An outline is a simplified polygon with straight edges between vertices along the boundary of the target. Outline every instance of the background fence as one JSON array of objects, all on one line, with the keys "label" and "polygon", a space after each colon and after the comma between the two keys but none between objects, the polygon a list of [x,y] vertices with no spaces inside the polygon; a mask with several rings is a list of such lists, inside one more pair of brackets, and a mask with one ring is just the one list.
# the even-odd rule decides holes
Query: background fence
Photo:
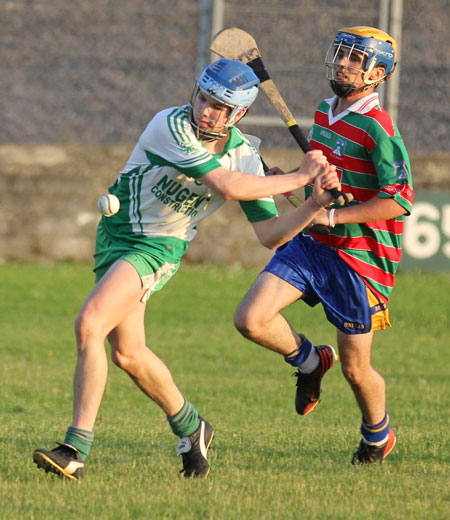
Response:
[{"label": "background fence", "polygon": [[[205,32],[202,19],[205,2],[201,0],[131,0],[120,2],[108,0],[5,0],[0,5],[0,84],[2,93],[0,104],[3,120],[0,130],[0,142],[43,142],[110,143],[134,141],[148,121],[160,108],[183,103],[188,100],[198,67],[200,44]],[[319,100],[330,95],[323,64],[324,55],[331,39],[340,27],[352,25],[378,25],[381,1],[353,0],[282,0],[275,3],[264,0],[258,1],[224,0],[223,25],[240,27],[254,35],[272,75],[294,113],[310,119]],[[401,49],[400,100],[398,122],[411,154],[449,151],[447,133],[449,114],[445,107],[450,76],[450,51],[448,43],[448,28],[450,24],[450,3],[446,0],[404,0]],[[282,129],[258,129],[267,146],[293,146]],[[274,113],[261,95],[251,112],[256,115]]]}]

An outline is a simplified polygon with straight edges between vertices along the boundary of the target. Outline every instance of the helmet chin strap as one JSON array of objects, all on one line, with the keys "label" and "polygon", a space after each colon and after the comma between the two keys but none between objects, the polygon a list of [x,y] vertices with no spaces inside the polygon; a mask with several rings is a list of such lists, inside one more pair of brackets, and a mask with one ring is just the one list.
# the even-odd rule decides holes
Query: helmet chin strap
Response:
[{"label": "helmet chin strap", "polygon": [[352,84],[346,83],[338,82],[334,80],[330,80],[330,84],[331,88],[336,95],[341,98],[344,98],[353,93],[356,91]]},{"label": "helmet chin strap", "polygon": [[369,84],[364,85],[360,87],[354,87],[353,84],[339,82],[335,80],[330,80],[330,84],[331,88],[335,94],[339,97],[343,98],[347,97],[352,94],[359,93],[371,88],[380,84],[384,81],[384,77],[382,80],[375,83]]}]

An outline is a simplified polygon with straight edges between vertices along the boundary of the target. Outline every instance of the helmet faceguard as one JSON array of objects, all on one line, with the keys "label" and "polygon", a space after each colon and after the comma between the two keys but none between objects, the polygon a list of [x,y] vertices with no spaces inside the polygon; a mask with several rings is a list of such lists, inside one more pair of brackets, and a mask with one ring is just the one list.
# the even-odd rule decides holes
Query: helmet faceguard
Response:
[{"label": "helmet faceguard", "polygon": [[[359,92],[378,85],[387,80],[394,71],[396,62],[397,45],[394,39],[388,34],[380,29],[363,26],[354,27],[341,29],[330,46],[325,59],[325,63],[327,70],[327,77],[330,81],[331,89],[340,97],[346,97],[351,94]],[[347,64],[344,68],[354,74],[353,82],[346,82],[339,78],[338,74],[342,69],[339,63],[344,51],[347,59]],[[372,72],[377,67],[384,67],[385,73],[381,78],[369,79]],[[361,73],[364,85],[359,86],[354,84],[358,77],[356,73]],[[359,65],[355,62],[355,57],[359,58]]]},{"label": "helmet faceguard", "polygon": [[[260,81],[250,67],[243,63],[225,58],[221,58],[207,67],[198,78],[195,84],[190,103],[191,108],[190,113],[191,124],[196,132],[199,139],[206,140],[215,140],[228,135],[228,128],[232,126],[243,116],[242,111],[248,109],[257,97]],[[206,130],[200,127],[198,123],[204,117],[203,113],[194,112],[194,107],[199,91],[210,99],[224,107],[229,108],[229,114],[223,128],[219,130]]]}]

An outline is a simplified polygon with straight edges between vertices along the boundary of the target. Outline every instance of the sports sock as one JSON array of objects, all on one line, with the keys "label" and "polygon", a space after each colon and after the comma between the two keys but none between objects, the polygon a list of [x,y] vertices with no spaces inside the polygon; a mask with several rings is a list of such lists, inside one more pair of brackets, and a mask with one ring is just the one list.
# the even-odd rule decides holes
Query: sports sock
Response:
[{"label": "sports sock", "polygon": [[64,443],[73,447],[78,451],[82,460],[85,461],[90,451],[94,438],[94,432],[85,430],[70,426],[67,431],[65,436]]},{"label": "sports sock", "polygon": [[300,372],[305,373],[310,373],[318,366],[320,359],[317,353],[316,349],[309,340],[302,336],[301,337],[302,342],[300,346],[289,354],[284,357],[285,361],[293,366],[298,368]]},{"label": "sports sock", "polygon": [[386,411],[384,419],[379,423],[374,425],[370,425],[365,422],[363,417],[361,427],[361,432],[363,439],[366,444],[377,446],[377,445],[381,445],[387,441],[388,435],[390,427],[390,421],[388,412]]},{"label": "sports sock", "polygon": [[192,406],[189,402],[185,400],[184,404],[179,412],[172,416],[167,416],[167,419],[172,430],[174,434],[180,437],[180,438],[188,436],[195,432],[198,428],[200,424],[200,420],[196,408]]}]

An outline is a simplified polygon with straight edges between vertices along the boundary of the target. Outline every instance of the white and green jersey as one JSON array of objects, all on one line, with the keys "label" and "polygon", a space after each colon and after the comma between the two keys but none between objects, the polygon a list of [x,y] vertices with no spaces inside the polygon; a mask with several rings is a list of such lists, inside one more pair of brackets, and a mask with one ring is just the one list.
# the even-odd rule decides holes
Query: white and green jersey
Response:
[{"label": "white and green jersey", "polygon": [[[231,128],[229,139],[222,154],[210,154],[196,136],[189,121],[189,105],[162,110],[152,119],[138,141],[125,167],[119,174],[117,182],[108,190],[119,198],[121,203],[120,211],[112,217],[102,218],[101,225],[112,240],[127,243],[134,249],[164,243],[167,250],[185,252],[188,243],[195,237],[197,224],[224,204],[225,200],[201,182],[201,177],[210,171],[221,166],[230,170],[236,170],[259,176],[265,175],[257,150],[237,128]],[[277,212],[272,196],[254,201],[239,202],[250,223],[260,221],[276,216]]]}]

